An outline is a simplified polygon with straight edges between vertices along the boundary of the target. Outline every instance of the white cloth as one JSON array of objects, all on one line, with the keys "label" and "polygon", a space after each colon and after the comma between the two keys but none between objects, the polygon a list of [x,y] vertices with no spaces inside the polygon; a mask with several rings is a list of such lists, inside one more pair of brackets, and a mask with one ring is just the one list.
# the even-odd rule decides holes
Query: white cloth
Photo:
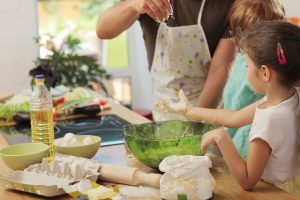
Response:
[{"label": "white cloth", "polygon": [[250,131],[249,138],[250,142],[257,138],[261,139],[268,143],[272,151],[263,173],[262,175],[262,179],[271,182],[281,181],[285,181],[294,176],[296,173],[298,162],[299,147],[296,140],[299,140],[298,131],[299,117],[298,113],[299,105],[299,95],[296,91],[293,96],[286,100],[278,104],[265,109],[257,108],[256,111],[253,122],[252,127]]},{"label": "white cloth", "polygon": [[[205,0],[203,0],[198,17],[198,24],[194,25],[181,26],[177,27],[168,27],[165,23],[161,23],[157,34],[154,57],[151,69],[151,74],[153,82],[153,103],[154,105],[162,100],[167,100],[172,102],[176,102],[179,100],[178,93],[181,88],[191,104],[195,105],[206,80],[209,65],[211,61],[211,57],[208,44],[201,23],[201,18],[205,3]],[[159,111],[153,105],[153,114],[154,120],[158,121],[176,119],[184,119],[184,117],[170,113],[166,113]]]}]

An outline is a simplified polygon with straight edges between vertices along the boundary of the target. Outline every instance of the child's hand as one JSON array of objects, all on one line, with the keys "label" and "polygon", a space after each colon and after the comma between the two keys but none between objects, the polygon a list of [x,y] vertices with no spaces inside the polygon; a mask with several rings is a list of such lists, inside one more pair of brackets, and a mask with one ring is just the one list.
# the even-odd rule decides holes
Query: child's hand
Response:
[{"label": "child's hand", "polygon": [[189,108],[189,104],[187,99],[182,90],[180,90],[179,93],[179,102],[175,103],[170,102],[166,100],[163,100],[159,102],[155,105],[156,109],[160,110],[160,111],[176,113],[177,114],[185,115]]},{"label": "child's hand", "polygon": [[219,128],[214,130],[213,130],[206,133],[202,136],[201,143],[201,151],[203,155],[207,152],[207,146],[210,145],[215,145],[217,144],[217,140],[221,138],[223,133],[224,133],[224,128]]}]

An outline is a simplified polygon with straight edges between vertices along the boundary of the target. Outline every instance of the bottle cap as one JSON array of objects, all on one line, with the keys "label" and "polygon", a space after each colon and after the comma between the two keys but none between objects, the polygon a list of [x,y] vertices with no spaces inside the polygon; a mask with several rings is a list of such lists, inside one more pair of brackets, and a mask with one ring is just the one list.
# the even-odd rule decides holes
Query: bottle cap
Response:
[{"label": "bottle cap", "polygon": [[35,79],[44,79],[44,75],[42,74],[38,75],[35,75]]},{"label": "bottle cap", "polygon": [[35,82],[38,83],[43,83],[44,81],[44,75],[35,75]]}]

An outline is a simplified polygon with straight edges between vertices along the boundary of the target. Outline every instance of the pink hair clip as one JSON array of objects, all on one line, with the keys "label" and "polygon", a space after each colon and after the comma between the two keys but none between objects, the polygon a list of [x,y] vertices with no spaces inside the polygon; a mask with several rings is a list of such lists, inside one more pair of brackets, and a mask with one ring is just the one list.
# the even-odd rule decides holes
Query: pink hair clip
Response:
[{"label": "pink hair clip", "polygon": [[287,63],[285,55],[281,45],[279,41],[277,44],[277,53],[279,64],[283,65]]}]

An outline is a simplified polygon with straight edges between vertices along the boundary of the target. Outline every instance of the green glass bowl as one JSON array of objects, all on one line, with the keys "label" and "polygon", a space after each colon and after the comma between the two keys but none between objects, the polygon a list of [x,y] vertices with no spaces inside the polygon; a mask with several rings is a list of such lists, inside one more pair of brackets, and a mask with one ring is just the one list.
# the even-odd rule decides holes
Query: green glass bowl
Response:
[{"label": "green glass bowl", "polygon": [[137,159],[146,165],[152,168],[158,169],[160,162],[166,157],[172,155],[201,155],[200,145],[201,143],[201,138],[203,134],[213,129],[214,127],[213,125],[204,123],[191,121],[186,121],[173,120],[169,121],[153,122],[142,124],[125,126],[124,129],[125,139],[128,146],[130,150]]},{"label": "green glass bowl", "polygon": [[17,144],[9,146],[0,150],[0,155],[2,159],[6,164],[9,167],[14,170],[21,170],[29,166],[29,165],[37,163],[41,163],[43,158],[47,157],[49,153],[49,146],[45,144],[41,143],[24,143],[20,144]]}]

